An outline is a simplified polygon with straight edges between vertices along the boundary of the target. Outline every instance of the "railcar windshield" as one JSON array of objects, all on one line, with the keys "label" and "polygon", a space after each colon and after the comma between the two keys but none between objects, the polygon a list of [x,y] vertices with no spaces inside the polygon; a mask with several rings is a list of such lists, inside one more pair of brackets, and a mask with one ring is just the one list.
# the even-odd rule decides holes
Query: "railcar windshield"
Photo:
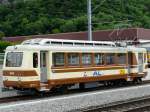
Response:
[{"label": "railcar windshield", "polygon": [[24,52],[8,52],[6,58],[6,67],[20,67],[22,65],[23,53]]}]

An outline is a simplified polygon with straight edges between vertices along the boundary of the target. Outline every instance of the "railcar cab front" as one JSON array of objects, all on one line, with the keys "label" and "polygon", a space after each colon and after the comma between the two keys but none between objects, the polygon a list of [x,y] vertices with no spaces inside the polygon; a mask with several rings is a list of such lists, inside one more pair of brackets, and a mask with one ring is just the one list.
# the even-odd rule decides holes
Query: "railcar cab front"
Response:
[{"label": "railcar cab front", "polygon": [[41,88],[45,90],[47,86],[47,84],[46,84],[48,80],[47,78],[48,76],[48,67],[49,63],[48,58],[48,51],[26,50],[21,49],[19,46],[13,47],[15,46],[11,46],[7,48],[5,54],[5,58],[3,66],[3,83],[5,87],[19,89],[19,90],[30,89],[34,89],[41,90]]}]

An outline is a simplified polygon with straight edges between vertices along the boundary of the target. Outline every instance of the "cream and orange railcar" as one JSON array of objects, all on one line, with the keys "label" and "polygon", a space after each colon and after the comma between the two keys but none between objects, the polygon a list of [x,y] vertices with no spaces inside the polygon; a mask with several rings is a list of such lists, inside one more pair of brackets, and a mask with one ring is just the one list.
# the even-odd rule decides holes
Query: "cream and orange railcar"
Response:
[{"label": "cream and orange railcar", "polygon": [[148,50],[147,54],[148,66],[150,69],[150,52]]},{"label": "cream and orange railcar", "polygon": [[147,57],[145,48],[127,47],[116,47],[114,43],[110,42],[99,42],[91,41],[93,42],[87,41],[64,40],[44,39],[32,39],[26,41],[19,45],[11,46],[7,47],[5,54],[5,58],[3,68],[3,83],[5,87],[11,87],[15,89],[35,89],[39,91],[48,91],[56,88],[78,84],[82,87],[84,83],[91,82],[103,82],[108,85],[110,82],[121,81],[141,81],[141,78],[145,77],[147,73],[146,69],[147,67]]}]

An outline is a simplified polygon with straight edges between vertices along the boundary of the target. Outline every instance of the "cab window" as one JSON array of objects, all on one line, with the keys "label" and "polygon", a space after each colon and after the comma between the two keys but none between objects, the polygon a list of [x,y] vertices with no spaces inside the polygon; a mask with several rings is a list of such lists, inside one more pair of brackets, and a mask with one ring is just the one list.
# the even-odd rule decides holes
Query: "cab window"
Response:
[{"label": "cab window", "polygon": [[6,58],[6,67],[20,67],[22,65],[23,53],[24,52],[8,52]]}]

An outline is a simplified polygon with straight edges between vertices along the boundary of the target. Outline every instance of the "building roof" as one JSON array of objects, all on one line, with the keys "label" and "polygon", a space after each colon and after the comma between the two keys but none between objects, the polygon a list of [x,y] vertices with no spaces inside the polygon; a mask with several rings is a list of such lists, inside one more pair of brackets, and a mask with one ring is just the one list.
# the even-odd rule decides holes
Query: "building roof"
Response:
[{"label": "building roof", "polygon": [[[122,29],[116,30],[118,29],[110,30],[103,30],[95,31],[91,34],[93,34],[93,40],[96,41],[108,41],[125,40],[138,41],[139,39],[150,40],[150,29],[138,28],[131,28],[127,29]],[[7,37],[3,39],[11,42],[21,42],[28,39],[35,38],[46,38],[57,39],[61,39],[78,40],[88,40],[88,36],[87,32],[73,32],[69,33],[65,33],[53,34],[37,35],[24,36],[8,37]]]}]

